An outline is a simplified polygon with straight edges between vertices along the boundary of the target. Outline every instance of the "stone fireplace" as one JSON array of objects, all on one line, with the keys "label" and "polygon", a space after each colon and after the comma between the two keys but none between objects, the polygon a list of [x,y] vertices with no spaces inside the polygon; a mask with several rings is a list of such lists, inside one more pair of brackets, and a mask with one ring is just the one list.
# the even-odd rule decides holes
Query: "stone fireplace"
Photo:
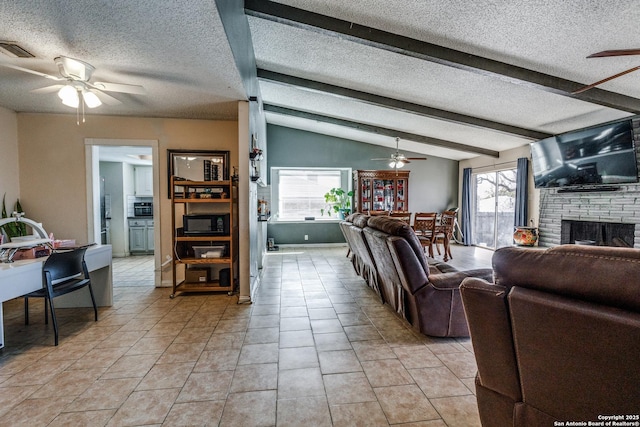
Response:
[{"label": "stone fireplace", "polygon": [[575,243],[590,244],[601,246],[634,247],[635,224],[605,222],[595,221],[587,221],[561,220],[561,244],[571,244]]},{"label": "stone fireplace", "polygon": [[542,189],[540,203],[539,238],[538,242],[539,246],[550,247],[567,243],[573,243],[577,240],[595,240],[597,245],[626,246],[640,248],[640,184],[621,185],[619,191],[565,193],[552,189]]},{"label": "stone fireplace", "polygon": [[[540,189],[539,239],[537,244],[548,247],[566,243],[572,243],[576,240],[594,240],[599,244],[615,246],[629,245],[636,248],[640,248],[640,183],[615,185],[608,189],[595,187],[590,191],[577,191],[573,192],[569,189],[560,190],[555,188]],[[640,118],[632,120],[636,144],[636,156],[640,162]],[[570,223],[575,226],[569,228]]]}]

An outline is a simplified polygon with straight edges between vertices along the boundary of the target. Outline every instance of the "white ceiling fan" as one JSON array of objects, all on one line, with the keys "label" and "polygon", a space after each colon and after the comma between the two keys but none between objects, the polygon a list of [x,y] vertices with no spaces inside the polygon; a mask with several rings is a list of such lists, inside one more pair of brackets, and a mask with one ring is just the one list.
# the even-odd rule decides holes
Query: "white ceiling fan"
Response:
[{"label": "white ceiling fan", "polygon": [[104,92],[115,92],[145,95],[146,91],[142,86],[126,84],[102,82],[89,82],[95,67],[83,61],[63,56],[53,58],[59,70],[59,77],[15,65],[0,62],[0,66],[6,67],[33,74],[63,83],[32,90],[31,93],[48,93],[57,92],[63,104],[77,109],[86,107],[91,108],[99,107],[103,103],[110,105],[122,104],[119,100]]},{"label": "white ceiling fan", "polygon": [[396,151],[391,154],[390,158],[375,158],[370,160],[375,161],[385,161],[389,162],[389,167],[396,170],[403,167],[406,164],[411,163],[411,160],[427,160],[427,157],[407,157],[403,154],[399,152],[399,139],[400,138],[396,137]]}]

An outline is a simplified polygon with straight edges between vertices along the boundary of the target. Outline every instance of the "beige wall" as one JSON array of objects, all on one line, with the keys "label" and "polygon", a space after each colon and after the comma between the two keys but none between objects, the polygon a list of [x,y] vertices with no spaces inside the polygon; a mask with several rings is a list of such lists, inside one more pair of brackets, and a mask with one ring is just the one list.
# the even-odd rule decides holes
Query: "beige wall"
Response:
[{"label": "beige wall", "polygon": [[[483,173],[513,168],[517,167],[517,158],[526,157],[531,161],[530,145],[525,145],[517,148],[501,152],[498,158],[485,156],[481,156],[471,159],[460,161],[459,166],[459,182],[462,183],[462,172],[464,168],[472,167],[474,173],[479,172]],[[536,227],[539,222],[539,191],[534,188],[533,174],[530,161],[529,166],[529,208],[528,210],[529,218],[533,220]],[[460,195],[459,206],[461,206],[461,199],[462,189],[460,188]]]},{"label": "beige wall", "polygon": [[17,114],[10,110],[0,107],[0,198],[6,194],[6,200],[8,215],[13,208],[15,202],[19,197],[19,168]]},{"label": "beige wall", "polygon": [[162,259],[171,254],[171,208],[167,193],[167,172],[166,149],[197,149],[230,150],[230,166],[238,166],[238,121],[185,120],[179,119],[141,118],[88,115],[85,123],[78,126],[74,115],[33,114],[18,113],[19,170],[21,203],[31,218],[42,222],[46,230],[59,238],[72,238],[80,242],[87,242],[87,227],[85,151],[85,138],[158,140],[160,156],[159,168],[160,176],[160,210],[161,240],[159,249]]}]

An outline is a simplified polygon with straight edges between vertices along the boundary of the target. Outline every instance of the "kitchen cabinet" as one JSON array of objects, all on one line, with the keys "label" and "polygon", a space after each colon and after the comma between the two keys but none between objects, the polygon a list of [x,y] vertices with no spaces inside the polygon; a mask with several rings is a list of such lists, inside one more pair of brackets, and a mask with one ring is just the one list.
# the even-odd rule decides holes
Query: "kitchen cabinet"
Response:
[{"label": "kitchen cabinet", "polygon": [[354,187],[355,211],[365,213],[369,211],[409,211],[408,199],[409,183],[409,171],[381,170],[357,170],[353,172]]},{"label": "kitchen cabinet", "polygon": [[153,170],[152,166],[134,166],[134,191],[136,196],[141,197],[153,196]]},{"label": "kitchen cabinet", "polygon": [[152,253],[154,250],[154,233],[153,220],[137,219],[129,219],[129,249],[130,253]]},{"label": "kitchen cabinet", "polygon": [[239,270],[238,256],[239,252],[238,238],[239,234],[237,184],[234,180],[214,181],[192,181],[171,177],[172,228],[173,232],[172,241],[175,252],[173,267],[173,288],[170,297],[174,298],[177,293],[196,292],[226,291],[231,296]]}]

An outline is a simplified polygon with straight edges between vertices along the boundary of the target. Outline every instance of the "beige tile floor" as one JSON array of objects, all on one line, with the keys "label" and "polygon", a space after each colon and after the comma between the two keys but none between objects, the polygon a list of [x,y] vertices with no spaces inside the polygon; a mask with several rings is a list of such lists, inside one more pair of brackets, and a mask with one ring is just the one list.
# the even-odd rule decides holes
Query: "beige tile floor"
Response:
[{"label": "beige tile floor", "polygon": [[[59,346],[54,348],[51,326],[44,325],[40,301],[32,302],[32,325],[24,326],[22,300],[18,299],[4,303],[6,348],[0,351],[0,426],[188,426],[450,426],[479,426],[473,381],[476,369],[469,339],[435,339],[416,334],[377,300],[347,261],[344,248],[285,248],[268,256],[262,274],[262,283],[251,304],[237,305],[237,297],[224,294],[191,294],[169,299],[170,289],[139,285],[150,278],[141,264],[131,270],[116,260],[114,267],[114,307],[100,308],[100,321],[93,322],[91,309],[58,309],[61,337]],[[485,265],[491,255],[454,251],[454,262]],[[133,263],[144,263],[143,258],[127,260]]]}]

